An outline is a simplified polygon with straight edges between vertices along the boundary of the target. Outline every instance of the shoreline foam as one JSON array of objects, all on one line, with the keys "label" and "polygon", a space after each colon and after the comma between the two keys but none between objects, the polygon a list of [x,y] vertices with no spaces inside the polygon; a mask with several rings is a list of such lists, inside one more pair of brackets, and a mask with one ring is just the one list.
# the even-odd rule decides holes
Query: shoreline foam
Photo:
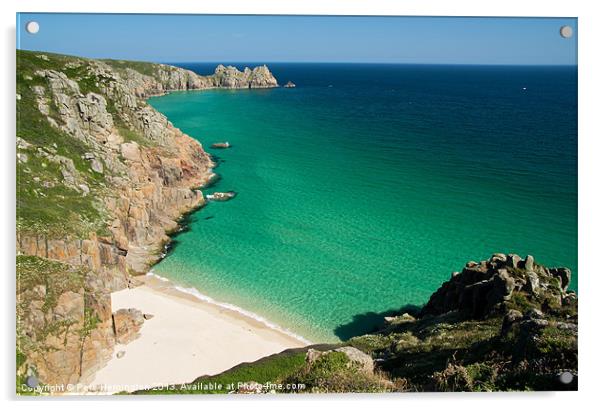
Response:
[{"label": "shoreline foam", "polygon": [[150,277],[166,283],[170,283],[173,289],[189,296],[195,297],[198,301],[214,305],[218,307],[226,309],[258,322],[273,330],[280,332],[285,335],[293,338],[307,345],[310,345],[315,343],[300,335],[271,321],[264,317],[255,313],[233,304],[218,301],[211,297],[202,293],[196,287],[183,287],[178,285],[167,278],[154,273],[152,269],[145,276]]}]

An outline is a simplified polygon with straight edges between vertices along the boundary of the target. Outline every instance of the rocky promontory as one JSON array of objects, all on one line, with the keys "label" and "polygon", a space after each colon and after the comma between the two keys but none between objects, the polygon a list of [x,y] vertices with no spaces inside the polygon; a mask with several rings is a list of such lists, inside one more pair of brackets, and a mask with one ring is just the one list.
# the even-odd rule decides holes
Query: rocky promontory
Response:
[{"label": "rocky promontory", "polygon": [[230,66],[225,66],[220,64],[217,67],[213,76],[215,85],[216,87],[227,88],[268,88],[277,87],[278,85],[276,78],[271,73],[266,65],[259,66],[252,69],[245,67],[241,73],[236,67]]},{"label": "rocky promontory", "polygon": [[179,216],[204,204],[205,198],[199,189],[214,176],[212,159],[197,141],[184,134],[144,100],[174,90],[192,90],[214,88],[264,88],[278,86],[277,81],[266,66],[240,71],[233,67],[218,66],[213,75],[201,76],[181,68],[160,64],[111,60],[96,60],[45,53],[17,51],[17,301],[17,361],[19,377],[34,375],[43,383],[58,384],[86,382],[111,356],[116,341],[130,338],[135,331],[123,337],[115,329],[109,293],[134,285],[135,275],[144,273],[160,258],[169,234],[177,229]]}]

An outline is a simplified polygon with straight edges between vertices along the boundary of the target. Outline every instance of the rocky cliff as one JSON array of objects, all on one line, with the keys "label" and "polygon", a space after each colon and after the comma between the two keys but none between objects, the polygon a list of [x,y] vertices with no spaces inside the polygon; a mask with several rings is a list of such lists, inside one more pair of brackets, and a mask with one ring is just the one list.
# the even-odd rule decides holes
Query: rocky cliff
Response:
[{"label": "rocky cliff", "polygon": [[233,67],[218,66],[213,75],[201,76],[190,71],[168,65],[110,60],[103,61],[43,53],[17,51],[17,311],[17,362],[19,375],[35,374],[42,382],[53,384],[85,382],[111,355],[115,339],[109,293],[133,285],[132,276],[143,273],[160,258],[169,233],[178,227],[177,220],[184,213],[204,204],[204,198],[199,188],[211,179],[213,163],[200,144],[176,128],[162,115],[145,102],[145,98],[171,91],[216,88],[261,88],[278,86],[277,82],[266,66],[240,71]]}]

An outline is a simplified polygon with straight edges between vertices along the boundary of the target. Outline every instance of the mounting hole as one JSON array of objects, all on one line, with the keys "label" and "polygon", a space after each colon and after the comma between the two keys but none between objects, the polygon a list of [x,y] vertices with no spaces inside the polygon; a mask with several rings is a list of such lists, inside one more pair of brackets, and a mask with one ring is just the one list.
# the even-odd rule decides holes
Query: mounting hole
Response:
[{"label": "mounting hole", "polygon": [[26,385],[31,388],[35,388],[39,385],[39,381],[38,380],[35,376],[31,375],[32,376],[28,376],[26,380]]},{"label": "mounting hole", "polygon": [[26,31],[31,34],[37,34],[40,28],[39,23],[35,21],[29,21],[26,25]]},{"label": "mounting hole", "polygon": [[573,30],[571,26],[565,25],[560,28],[560,33],[561,37],[566,38],[571,38],[573,35]]},{"label": "mounting hole", "polygon": [[570,384],[573,380],[574,376],[569,372],[562,372],[559,376],[559,381],[564,384],[566,385]]}]

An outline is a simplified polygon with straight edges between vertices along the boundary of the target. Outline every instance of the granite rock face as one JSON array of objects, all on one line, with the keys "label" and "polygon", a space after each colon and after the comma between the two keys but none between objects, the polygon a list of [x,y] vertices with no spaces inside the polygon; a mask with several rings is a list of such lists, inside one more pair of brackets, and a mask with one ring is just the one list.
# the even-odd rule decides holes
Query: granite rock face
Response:
[{"label": "granite rock face", "polygon": [[490,259],[477,263],[472,261],[468,262],[461,273],[452,275],[451,279],[443,284],[430,298],[428,302],[422,309],[422,315],[438,315],[453,311],[459,311],[475,318],[480,318],[499,311],[504,308],[504,303],[511,300],[513,294],[518,293],[529,299],[548,305],[561,305],[566,298],[571,298],[571,293],[567,293],[570,277],[570,270],[566,268],[556,268],[550,269],[536,264],[532,256],[527,256],[524,260],[516,254],[503,254],[497,253],[492,255]]},{"label": "granite rock face", "polygon": [[[26,357],[25,369],[37,373],[42,382],[54,384],[84,382],[110,358],[115,343],[131,339],[138,319],[125,320],[123,313],[116,313],[118,323],[128,323],[116,332],[109,293],[129,287],[133,275],[145,273],[160,258],[169,233],[178,228],[177,219],[183,214],[203,205],[206,199],[198,188],[214,177],[212,161],[199,142],[174,127],[167,118],[146,103],[145,98],[175,90],[191,90],[221,87],[234,88],[261,88],[277,86],[277,81],[266,66],[239,71],[231,67],[218,67],[214,75],[200,76],[191,71],[162,64],[104,61],[42,54],[44,59],[21,52],[17,61],[30,61],[17,70],[29,70],[21,77],[18,105],[33,101],[32,121],[44,121],[51,130],[82,151],[79,157],[61,152],[55,144],[39,144],[23,136],[18,139],[18,161],[30,173],[32,164],[45,162],[57,172],[52,178],[32,177],[34,193],[45,201],[44,189],[64,188],[89,199],[102,220],[94,220],[101,228],[86,228],[87,220],[81,221],[82,233],[55,234],[44,229],[17,226],[17,257],[31,257],[41,262],[56,262],[78,271],[85,271],[77,285],[68,291],[51,283],[49,287],[19,288],[17,296],[20,301],[18,333],[21,351]],[[42,309],[44,291],[51,293],[56,303],[51,310]],[[51,331],[46,337],[34,336]]]},{"label": "granite rock face", "polygon": [[215,86],[225,88],[270,88],[278,86],[277,80],[272,74],[266,65],[261,66],[251,69],[247,67],[241,72],[236,67],[220,65],[216,69],[214,75]]}]

